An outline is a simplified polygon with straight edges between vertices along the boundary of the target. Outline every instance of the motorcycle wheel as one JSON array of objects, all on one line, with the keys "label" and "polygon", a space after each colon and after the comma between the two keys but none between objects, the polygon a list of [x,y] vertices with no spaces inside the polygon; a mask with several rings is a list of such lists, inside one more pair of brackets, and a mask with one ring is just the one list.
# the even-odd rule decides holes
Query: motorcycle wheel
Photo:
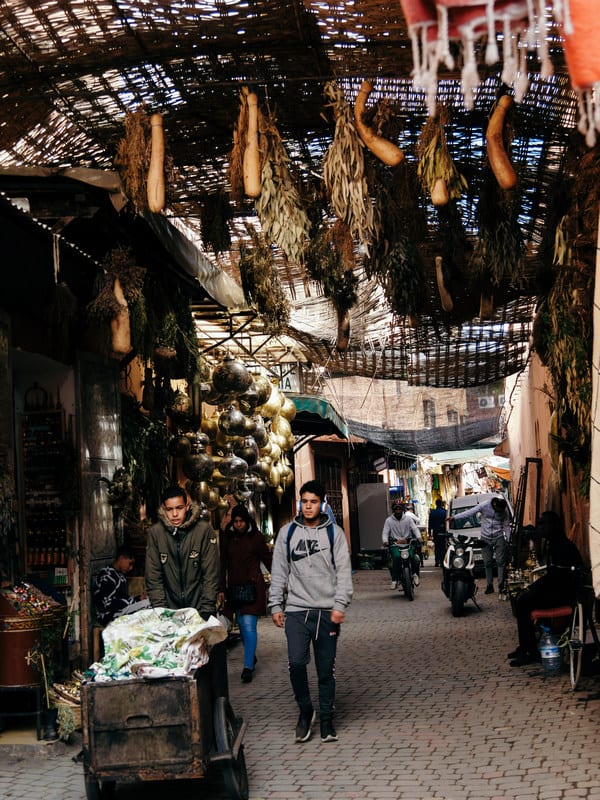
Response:
[{"label": "motorcycle wheel", "polygon": [[455,582],[453,587],[451,600],[452,614],[454,617],[458,617],[462,615],[465,603],[468,598],[467,595],[467,588],[465,583],[461,580]]},{"label": "motorcycle wheel", "polygon": [[412,573],[410,567],[406,566],[403,570],[403,583],[404,591],[406,596],[409,601],[414,601],[414,589],[412,579]]}]

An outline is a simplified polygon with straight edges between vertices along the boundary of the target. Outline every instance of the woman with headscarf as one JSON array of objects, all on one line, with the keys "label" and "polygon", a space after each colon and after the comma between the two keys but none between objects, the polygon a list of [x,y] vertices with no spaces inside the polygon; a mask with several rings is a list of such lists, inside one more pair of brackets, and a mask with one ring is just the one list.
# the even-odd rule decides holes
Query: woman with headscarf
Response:
[{"label": "woman with headscarf", "polygon": [[247,683],[252,681],[256,663],[257,631],[258,617],[266,614],[266,589],[261,567],[261,562],[270,571],[273,553],[244,505],[236,505],[228,516],[230,520],[221,531],[220,544],[221,568],[221,583],[219,600],[224,603],[223,613],[231,620],[236,615],[244,650],[244,659],[241,680]]}]

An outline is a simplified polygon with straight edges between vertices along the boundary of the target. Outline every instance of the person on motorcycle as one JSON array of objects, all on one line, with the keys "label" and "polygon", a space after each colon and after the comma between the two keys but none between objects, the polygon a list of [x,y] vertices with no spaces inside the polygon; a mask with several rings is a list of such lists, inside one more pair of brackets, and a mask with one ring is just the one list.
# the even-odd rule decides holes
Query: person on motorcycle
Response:
[{"label": "person on motorcycle", "polygon": [[508,559],[508,541],[510,537],[510,525],[512,517],[507,501],[503,496],[497,495],[473,507],[452,516],[449,521],[451,525],[454,521],[468,518],[481,513],[481,532],[480,541],[487,585],[484,594],[490,594],[494,592],[493,577],[493,565],[494,557],[497,565],[499,591],[503,591],[505,578],[505,571]]},{"label": "person on motorcycle", "polygon": [[[392,505],[392,513],[385,521],[382,533],[382,542],[384,547],[388,548],[397,541],[403,539],[414,539],[418,544],[418,549],[420,550],[422,539],[420,531],[413,519],[405,513],[404,505],[396,500]],[[392,554],[390,571],[391,575],[391,589],[397,589],[400,578],[400,559]],[[418,586],[420,579],[420,560],[419,555],[415,553],[413,560],[414,583]]]}]

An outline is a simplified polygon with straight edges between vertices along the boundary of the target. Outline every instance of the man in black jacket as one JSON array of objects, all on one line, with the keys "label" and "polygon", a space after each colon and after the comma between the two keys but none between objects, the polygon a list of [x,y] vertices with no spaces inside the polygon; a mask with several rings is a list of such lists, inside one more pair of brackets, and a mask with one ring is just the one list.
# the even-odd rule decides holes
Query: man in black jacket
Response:
[{"label": "man in black jacket", "polygon": [[573,568],[580,568],[583,562],[580,554],[574,543],[568,539],[564,532],[562,521],[556,513],[549,511],[542,513],[535,535],[548,541],[547,573],[518,594],[515,602],[519,644],[515,650],[508,654],[511,666],[521,666],[539,660],[534,624],[531,618],[531,610],[573,605],[575,601],[577,572]]}]

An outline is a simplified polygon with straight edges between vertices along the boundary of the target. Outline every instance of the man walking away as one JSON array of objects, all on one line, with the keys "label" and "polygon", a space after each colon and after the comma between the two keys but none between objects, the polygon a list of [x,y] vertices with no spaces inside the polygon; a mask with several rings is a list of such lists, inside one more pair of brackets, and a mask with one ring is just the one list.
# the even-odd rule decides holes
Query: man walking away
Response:
[{"label": "man walking away", "polygon": [[435,567],[442,567],[444,559],[446,546],[446,512],[443,506],[443,501],[438,498],[435,502],[435,508],[430,510],[428,522],[428,532],[433,538],[434,546]]}]

